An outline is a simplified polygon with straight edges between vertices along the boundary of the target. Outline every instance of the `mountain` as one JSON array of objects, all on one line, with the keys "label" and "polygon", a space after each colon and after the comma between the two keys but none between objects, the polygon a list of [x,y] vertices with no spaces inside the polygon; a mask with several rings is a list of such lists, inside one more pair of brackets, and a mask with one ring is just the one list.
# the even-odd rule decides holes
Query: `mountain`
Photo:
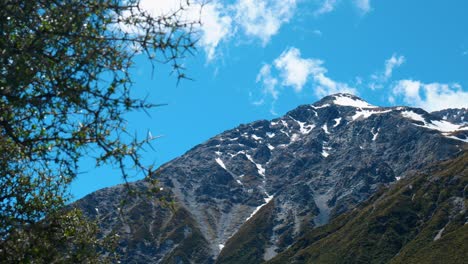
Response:
[{"label": "mountain", "polygon": [[403,263],[465,263],[468,259],[468,215],[467,211],[468,199],[468,150],[451,161],[446,161],[431,167],[425,171],[403,180],[383,191],[379,192],[359,207],[337,218],[327,225],[310,231],[287,250],[276,257],[268,263]]},{"label": "mountain", "polygon": [[[355,96],[344,93],[326,97],[311,105],[303,105],[274,120],[261,120],[226,131],[193,148],[183,155],[160,167],[153,177],[158,179],[163,190],[158,197],[127,197],[128,190],[122,185],[101,190],[84,197],[75,204],[91,217],[98,219],[105,234],[112,231],[119,233],[122,239],[118,249],[122,254],[124,263],[256,263],[270,259],[286,249],[307,232],[328,223],[332,219],[354,208],[384,186],[399,181],[430,164],[453,157],[462,151],[468,140],[468,129],[465,123],[458,123],[458,119],[444,120],[443,116],[429,113],[421,109],[408,107],[379,107],[371,105]],[[148,185],[145,181],[131,183],[131,187],[144,192]],[[174,201],[172,210],[160,202],[161,196]],[[124,208],[120,201],[125,198],[126,202]]]},{"label": "mountain", "polygon": [[464,108],[460,109],[448,109],[432,112],[430,113],[444,120],[454,123],[467,125],[468,123],[468,110],[467,108]]}]

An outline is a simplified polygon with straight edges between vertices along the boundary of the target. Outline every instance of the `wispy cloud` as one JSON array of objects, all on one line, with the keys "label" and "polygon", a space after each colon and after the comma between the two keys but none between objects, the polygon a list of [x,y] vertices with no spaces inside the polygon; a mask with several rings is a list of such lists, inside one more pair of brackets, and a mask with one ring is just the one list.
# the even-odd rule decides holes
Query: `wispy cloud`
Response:
[{"label": "wispy cloud", "polygon": [[337,0],[322,0],[320,5],[319,8],[313,13],[317,16],[332,12],[335,8],[338,3]]},{"label": "wispy cloud", "polygon": [[322,66],[321,68],[322,61],[315,59],[306,59],[301,57],[300,51],[296,48],[291,48],[284,51],[278,58],[274,60],[273,64],[280,73],[280,76],[282,80],[282,85],[285,86],[293,87],[296,92],[301,92],[308,79],[310,75],[319,73],[323,71]]},{"label": "wispy cloud", "polygon": [[201,19],[202,27],[201,25],[202,36],[200,40],[200,43],[204,48],[207,55],[207,59],[211,60],[215,57],[216,49],[221,41],[226,39],[232,35],[233,30],[232,19],[229,15],[223,14],[224,7],[220,4],[214,1],[202,7],[201,14]]},{"label": "wispy cloud", "polygon": [[345,93],[357,94],[358,93],[357,89],[353,87],[346,83],[334,80],[324,74],[328,73],[325,68],[321,67],[322,70],[323,71],[313,76],[315,83],[314,89],[315,93],[318,97],[322,97],[328,95],[342,92]]},{"label": "wispy cloud", "polygon": [[405,61],[405,57],[400,55],[400,56],[393,54],[391,58],[385,61],[385,70],[383,75],[383,79],[386,81],[391,77],[395,68],[401,66]]},{"label": "wispy cloud", "polygon": [[463,90],[463,88],[458,84],[451,84],[433,83],[425,84],[420,81],[410,80],[400,80],[392,89],[392,95],[389,102],[394,103],[396,99],[400,99],[407,104],[413,106],[422,108],[428,111],[434,111],[449,108],[460,108],[468,106],[468,92]]},{"label": "wispy cloud", "polygon": [[[315,11],[314,13],[317,17],[318,16],[329,13],[334,11],[337,7],[344,0],[321,0],[318,7]],[[354,5],[362,14],[366,14],[372,11],[371,2],[370,0],[351,0]]]},{"label": "wispy cloud", "polygon": [[[269,95],[271,96],[273,100],[277,100],[279,95],[279,91],[277,89],[278,80],[272,76],[271,71],[271,65],[267,64],[265,64],[261,69],[257,76],[256,81],[257,83],[262,82],[263,92],[265,95]],[[264,99],[260,101],[263,103]],[[255,103],[258,105],[261,103]]]},{"label": "wispy cloud", "polygon": [[[323,66],[324,62],[322,60],[314,58],[303,58],[299,49],[293,47],[287,49],[277,58],[270,64],[263,65],[257,76],[256,82],[262,84],[262,93],[264,97],[267,96],[271,98],[273,105],[279,98],[281,89],[291,87],[297,93],[301,93],[309,82],[314,94],[319,97],[340,92],[357,93],[357,90],[346,83],[337,81],[327,76],[328,70]],[[267,100],[260,100],[264,102]]]},{"label": "wispy cloud", "polygon": [[369,13],[372,9],[371,7],[370,0],[354,0],[354,3],[357,8],[364,14]]},{"label": "wispy cloud", "polygon": [[235,13],[235,22],[242,28],[245,35],[260,39],[263,45],[265,45],[269,42],[271,37],[277,34],[282,24],[287,23],[292,17],[296,8],[296,0],[239,0],[231,7]]},{"label": "wispy cloud", "polygon": [[[220,0],[189,0],[190,4],[188,8],[184,8],[185,13],[183,15],[187,21],[201,20],[199,45],[206,51],[208,61],[214,59],[219,53],[217,52],[219,44],[230,39],[236,35],[240,35],[249,39],[258,39],[264,47],[270,41],[271,37],[278,33],[283,24],[287,23],[293,16],[297,5],[296,0],[237,0],[231,4],[222,3]],[[155,15],[159,15],[176,10],[188,0],[141,0],[141,7]]]},{"label": "wispy cloud", "polygon": [[317,30],[313,30],[313,33],[318,36],[321,37],[323,34],[321,30],[315,29]]},{"label": "wispy cloud", "polygon": [[401,55],[393,54],[390,58],[385,61],[385,66],[383,71],[374,73],[371,77],[371,81],[369,85],[370,88],[374,90],[377,89],[383,88],[385,83],[389,81],[391,78],[395,69],[399,67],[403,64],[405,63],[406,59],[405,57]]},{"label": "wispy cloud", "polygon": [[293,87],[296,93],[301,92],[308,81],[311,80],[313,84],[314,90],[318,97],[339,92],[350,92],[355,94],[356,90],[348,85],[348,84],[336,81],[330,78],[326,75],[328,71],[323,65],[324,63],[322,60],[314,58],[302,58],[300,50],[293,47],[284,51],[274,62],[275,67],[279,72],[281,79],[281,84],[286,87]]},{"label": "wispy cloud", "polygon": [[[212,0],[208,2],[205,0],[191,0],[187,2],[186,0],[140,0],[139,4],[140,10],[156,18],[164,16],[170,16],[177,11],[177,18],[180,22],[195,23],[195,32],[197,32],[199,40],[198,43],[205,52],[208,61],[214,59],[217,48],[221,41],[228,39],[232,35],[233,29],[233,22],[230,14],[227,13],[225,7],[217,0]],[[138,34],[138,29],[127,26],[122,26],[122,30],[131,33]],[[197,21],[201,23],[197,27]],[[127,15],[123,13],[123,18]]]},{"label": "wispy cloud", "polygon": [[[201,26],[197,29],[200,33],[198,45],[205,51],[208,62],[214,59],[219,55],[219,45],[235,37],[246,38],[249,40],[259,40],[262,46],[266,46],[270,42],[272,37],[279,33],[282,26],[287,23],[294,17],[299,0],[236,0],[229,3],[219,0],[188,0],[189,5],[187,5],[187,0],[141,0],[140,5],[143,10],[155,16],[167,15],[184,6],[183,12],[180,12],[180,16],[187,21],[201,21]],[[334,11],[336,7],[342,0],[320,0],[319,6],[315,13],[317,16]],[[369,0],[352,0],[356,7],[366,13],[370,11],[371,9]],[[323,34],[317,30],[313,32],[320,37]]]}]

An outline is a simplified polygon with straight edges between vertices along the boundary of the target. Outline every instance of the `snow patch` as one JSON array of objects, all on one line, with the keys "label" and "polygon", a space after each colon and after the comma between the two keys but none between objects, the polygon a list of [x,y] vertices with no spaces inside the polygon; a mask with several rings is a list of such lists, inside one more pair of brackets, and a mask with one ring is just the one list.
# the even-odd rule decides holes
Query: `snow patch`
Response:
[{"label": "snow patch", "polygon": [[256,208],[251,214],[245,221],[246,222],[254,216],[260,209],[271,201],[274,197],[273,195],[268,195],[268,193],[266,198],[264,198],[265,203],[260,205],[261,206],[256,207]]},{"label": "snow patch", "polygon": [[426,122],[422,115],[416,113],[412,111],[403,111],[405,112],[401,112],[401,115],[406,118],[425,123]]},{"label": "snow patch", "polygon": [[345,95],[336,95],[338,96],[333,96],[335,97],[334,104],[344,106],[348,106],[362,108],[376,108],[376,106],[370,104],[362,100],[356,98],[352,98]]},{"label": "snow patch", "polygon": [[440,230],[439,231],[435,237],[434,237],[433,241],[436,241],[440,239],[444,231],[445,227]]},{"label": "snow patch", "polygon": [[288,137],[290,137],[289,133],[286,131],[280,130],[280,132],[284,134]]},{"label": "snow patch", "polygon": [[321,155],[326,158],[327,157],[330,155],[325,149],[323,150],[322,151]]},{"label": "snow patch", "polygon": [[459,125],[454,124],[447,121],[442,121],[432,120],[434,121],[430,121],[430,123],[426,124],[426,127],[430,129],[437,130],[443,132],[453,132],[463,130],[468,130],[467,128],[463,128]]},{"label": "snow patch", "polygon": [[358,110],[360,111],[356,111],[355,115],[354,115],[351,117],[353,121],[359,118],[363,118],[366,119],[375,114],[381,114],[390,112],[393,110],[384,110],[378,111],[380,110],[375,111],[371,110]]},{"label": "snow patch", "polygon": [[303,135],[309,134],[312,130],[313,129],[315,128],[315,125],[311,124],[308,125],[307,126],[305,122],[301,122],[296,120],[296,121],[299,125],[300,126],[300,130],[301,134],[305,134]]},{"label": "snow patch", "polygon": [[219,158],[217,158],[215,159],[218,164],[219,165],[225,170],[227,170],[225,165],[223,161]]},{"label": "snow patch", "polygon": [[255,165],[256,165],[258,173],[263,177],[265,177],[265,170],[261,164],[257,164],[249,154],[245,154],[245,155],[249,161],[253,163]]},{"label": "snow patch", "polygon": [[267,132],[266,134],[268,138],[273,138],[275,135],[275,133]]},{"label": "snow patch", "polygon": [[333,149],[330,147],[328,147],[324,145],[322,148],[322,152],[321,155],[326,158],[327,157],[330,155],[329,151]]},{"label": "snow patch", "polygon": [[254,140],[258,141],[264,139],[254,134],[251,136]]},{"label": "snow patch", "polygon": [[298,140],[299,138],[299,134],[296,134],[296,133],[292,135],[290,139],[292,143],[293,142],[294,142]]},{"label": "snow patch", "polygon": [[341,122],[342,118],[341,117],[339,118],[334,119],[335,123],[333,126],[333,127],[337,127]]},{"label": "snow patch", "polygon": [[380,131],[380,127],[377,131],[378,132],[374,132],[375,128],[374,127],[371,131],[371,132],[373,136],[372,141],[375,141],[377,138],[379,134]]},{"label": "snow patch", "polygon": [[322,145],[322,151],[321,155],[326,158],[330,155],[329,151],[333,149],[332,148],[328,146],[328,142],[324,141]]},{"label": "snow patch", "polygon": [[226,246],[222,244],[221,244],[218,245],[220,251]]},{"label": "snow patch", "polygon": [[434,120],[426,121],[423,116],[419,114],[412,111],[405,111],[401,112],[402,116],[409,119],[423,123],[423,125],[415,124],[414,125],[441,132],[446,137],[466,142],[468,142],[467,138],[463,139],[450,135],[454,132],[461,131],[468,131],[468,127],[461,125],[454,124],[450,122],[443,120]]},{"label": "snow patch", "polygon": [[329,104],[323,104],[325,105],[317,106],[313,106],[313,105],[311,106],[315,109],[319,109],[323,108],[328,107],[331,105]]},{"label": "snow patch", "polygon": [[462,138],[457,137],[453,136],[447,136],[445,137],[458,140],[468,143],[468,137]]},{"label": "snow patch", "polygon": [[270,150],[274,150],[275,149],[271,144],[267,144],[267,146]]},{"label": "snow patch", "polygon": [[327,124],[324,124],[322,127],[322,128],[326,134],[330,134],[330,132],[328,130]]}]

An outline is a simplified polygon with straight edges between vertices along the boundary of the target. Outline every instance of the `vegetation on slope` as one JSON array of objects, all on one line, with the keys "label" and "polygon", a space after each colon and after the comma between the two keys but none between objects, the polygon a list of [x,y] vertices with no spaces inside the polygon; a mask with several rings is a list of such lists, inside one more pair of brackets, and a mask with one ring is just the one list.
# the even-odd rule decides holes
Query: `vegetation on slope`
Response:
[{"label": "vegetation on slope", "polygon": [[403,180],[387,190],[382,190],[358,208],[337,218],[327,225],[311,231],[286,251],[274,258],[268,263],[464,263],[468,257],[468,228],[467,224],[468,160],[468,152],[466,151],[456,158],[433,166],[425,172]]},{"label": "vegetation on slope", "polygon": [[264,251],[268,244],[268,241],[272,231],[271,228],[272,224],[271,221],[273,220],[272,215],[274,207],[274,199],[264,206],[245,224],[239,230],[232,238],[228,240],[224,248],[218,258],[217,263],[229,264],[230,263],[241,263],[245,264],[250,263],[258,263],[258,259],[263,259]]}]

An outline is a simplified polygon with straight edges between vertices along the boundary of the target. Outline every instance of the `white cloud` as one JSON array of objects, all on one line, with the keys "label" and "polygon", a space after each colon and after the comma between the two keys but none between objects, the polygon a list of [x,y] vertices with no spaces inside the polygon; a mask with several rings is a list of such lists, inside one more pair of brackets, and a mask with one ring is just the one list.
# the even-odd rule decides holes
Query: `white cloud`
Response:
[{"label": "white cloud", "polygon": [[[267,64],[265,64],[261,69],[257,76],[256,81],[257,83],[262,82],[263,89],[263,93],[266,95],[270,95],[275,101],[278,99],[279,93],[277,89],[278,80],[271,75],[271,65]],[[263,103],[264,99],[259,101]],[[261,103],[257,103],[258,105]]]},{"label": "white cloud", "polygon": [[301,58],[301,52],[296,48],[291,48],[286,50],[273,62],[274,66],[278,69],[282,78],[282,85],[287,86],[293,87],[296,92],[300,92],[303,88],[308,79],[311,74],[317,74],[321,71],[324,71],[321,67],[322,61],[314,59],[307,59]]},{"label": "white cloud", "polygon": [[314,75],[314,79],[316,84],[315,90],[315,94],[319,97],[321,97],[332,94],[339,93],[346,93],[357,94],[357,90],[346,83],[336,81],[326,76],[325,74],[327,71],[326,69],[322,68],[324,71],[316,75]]},{"label": "white cloud", "polygon": [[457,108],[468,107],[468,91],[464,91],[462,87],[458,84],[448,84],[434,83],[426,84],[419,81],[409,80],[401,80],[393,87],[392,92],[391,102],[400,97],[404,102],[413,106],[422,108],[428,111],[434,111],[449,108]]},{"label": "white cloud", "polygon": [[371,11],[371,9],[370,0],[354,0],[354,2],[357,8],[364,14],[365,14]]},{"label": "white cloud", "polygon": [[202,27],[201,25],[202,36],[200,40],[200,44],[204,47],[208,60],[212,60],[215,55],[216,49],[221,41],[228,38],[232,33],[232,20],[230,16],[226,15],[222,15],[223,6],[216,2],[212,2],[205,5],[201,12],[201,17]]},{"label": "white cloud", "polygon": [[386,82],[389,78],[391,78],[393,71],[395,68],[401,66],[405,61],[405,57],[403,56],[398,56],[395,54],[393,54],[391,58],[386,61],[385,66],[385,71],[383,76]]},{"label": "white cloud", "polygon": [[314,13],[316,16],[328,13],[333,11],[338,3],[337,0],[323,0],[320,5],[320,6]]},{"label": "white cloud", "polygon": [[259,105],[259,102],[264,103],[265,96],[270,96],[274,104],[278,100],[280,93],[280,89],[284,87],[292,87],[296,93],[302,92],[306,84],[310,82],[315,94],[320,97],[340,92],[357,93],[356,89],[345,83],[336,81],[327,76],[327,70],[323,65],[323,60],[312,58],[302,58],[300,50],[293,47],[285,50],[278,58],[274,60],[272,64],[266,64],[262,66],[256,79],[257,83],[262,83],[262,92],[264,98],[253,104]]},{"label": "white cloud", "polygon": [[[336,8],[342,1],[343,0],[321,0],[318,9],[313,13],[317,16],[319,16],[328,13],[333,12]],[[366,14],[372,11],[370,0],[352,0],[352,1],[354,5],[362,14]]]},{"label": "white cloud", "polygon": [[[255,106],[265,105],[266,100],[271,101],[270,108],[270,113],[273,115],[277,115],[275,108],[275,104],[279,97],[278,82],[276,78],[272,76],[271,69],[271,65],[265,63],[262,67],[256,78],[256,82],[262,84],[261,98],[251,103]],[[252,99],[253,95],[251,92],[250,96]]]},{"label": "white cloud", "polygon": [[[171,14],[183,6],[183,11],[179,13],[179,17],[186,21],[201,21],[201,25],[198,29],[200,34],[198,43],[204,50],[209,61],[215,58],[218,53],[220,43],[226,41],[239,34],[250,39],[256,39],[260,40],[263,46],[269,43],[272,37],[277,34],[283,25],[291,20],[297,8],[297,4],[299,0],[237,0],[230,3],[226,3],[220,0],[140,0],[140,5],[141,9],[156,17]],[[319,15],[332,12],[342,0],[320,0],[320,7],[315,11],[315,15]],[[354,4],[365,13],[371,11],[370,0],[353,0]],[[133,28],[127,27],[123,29],[128,32],[132,32]],[[320,31],[314,31],[318,36],[322,35]]]},{"label": "white cloud", "polygon": [[319,97],[340,92],[347,92],[354,93],[357,91],[347,84],[336,81],[326,76],[327,70],[323,65],[323,61],[319,59],[302,58],[299,50],[293,47],[286,50],[274,61],[274,65],[279,72],[282,80],[282,85],[293,87],[296,92],[301,92],[310,77],[315,85],[315,93]]},{"label": "white cloud", "polygon": [[323,35],[322,31],[317,29],[318,30],[314,30],[313,33],[318,36],[319,36],[319,37]]},{"label": "white cloud", "polygon": [[383,88],[384,84],[390,80],[393,74],[393,71],[398,67],[405,63],[406,60],[404,56],[395,54],[393,54],[391,58],[387,59],[385,62],[385,68],[383,72],[378,72],[373,74],[371,77],[372,80],[369,86],[372,90]]},{"label": "white cloud", "polygon": [[[184,21],[201,21],[201,26],[196,29],[200,32],[198,44],[203,48],[206,53],[208,61],[216,57],[219,44],[231,38],[237,33],[241,33],[248,38],[259,39],[264,47],[270,41],[271,37],[277,34],[283,24],[288,22],[293,16],[297,5],[296,0],[237,0],[231,4],[222,3],[220,0],[187,0],[156,0],[140,0],[140,6],[142,9],[155,17],[172,14],[182,6],[184,7],[183,12],[178,13]],[[131,32],[132,28],[125,28],[126,32]]]},{"label": "white cloud", "polygon": [[267,44],[272,36],[278,33],[281,26],[289,21],[293,15],[296,7],[296,0],[239,0],[232,7],[235,11],[235,21],[243,30],[247,36],[258,38],[261,40],[263,45]]},{"label": "white cloud", "polygon": [[215,57],[216,49],[222,40],[227,39],[232,33],[232,18],[224,12],[225,7],[216,0],[207,2],[194,0],[188,2],[184,0],[141,0],[140,5],[141,9],[147,12],[154,17],[167,16],[172,14],[183,7],[183,10],[179,12],[179,17],[182,21],[193,22],[201,21],[201,25],[197,28],[199,35],[199,40],[198,44],[206,51],[207,60],[211,60]]}]

